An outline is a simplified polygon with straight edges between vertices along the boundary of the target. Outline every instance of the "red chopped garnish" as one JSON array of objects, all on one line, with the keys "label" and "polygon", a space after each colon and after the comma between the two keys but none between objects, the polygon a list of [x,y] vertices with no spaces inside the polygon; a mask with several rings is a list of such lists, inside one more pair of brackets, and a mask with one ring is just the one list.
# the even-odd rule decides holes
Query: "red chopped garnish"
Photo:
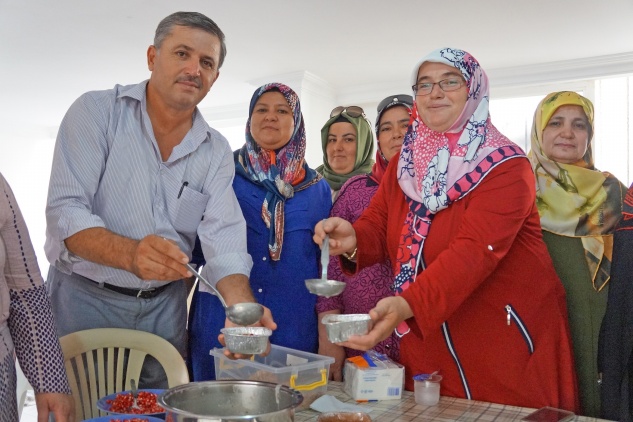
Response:
[{"label": "red chopped garnish", "polygon": [[110,422],[126,422],[124,421],[131,422],[149,422],[149,420],[148,419],[136,418],[133,418],[125,420],[119,419],[110,419]]},{"label": "red chopped garnish", "polygon": [[115,399],[106,400],[106,403],[111,405],[109,411],[111,412],[127,414],[144,414],[163,413],[164,409],[159,405],[157,403],[157,394],[150,392],[140,391],[137,396],[137,404],[139,408],[132,408],[133,400],[132,393],[120,393],[116,395]]}]

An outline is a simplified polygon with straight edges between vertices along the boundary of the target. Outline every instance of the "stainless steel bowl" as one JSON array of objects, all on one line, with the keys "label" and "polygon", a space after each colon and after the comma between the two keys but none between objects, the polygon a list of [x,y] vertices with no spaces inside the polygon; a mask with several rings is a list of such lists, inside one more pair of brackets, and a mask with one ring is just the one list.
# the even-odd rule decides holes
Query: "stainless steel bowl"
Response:
[{"label": "stainless steel bowl", "polygon": [[221,332],[224,336],[226,346],[231,353],[248,354],[260,354],[266,351],[268,340],[272,333],[270,329],[263,327],[229,327],[221,329]]},{"label": "stainless steel bowl", "polygon": [[286,386],[267,382],[226,380],[228,381],[217,381],[195,382],[175,387],[167,390],[159,396],[158,402],[166,411],[166,420],[176,422],[193,422],[197,421],[214,422],[290,422],[294,421],[295,408],[304,400],[302,394]]},{"label": "stainless steel bowl", "polygon": [[326,328],[329,340],[333,343],[342,342],[348,340],[351,335],[363,335],[368,333],[372,326],[370,316],[367,314],[328,314],[322,318],[322,322]]}]

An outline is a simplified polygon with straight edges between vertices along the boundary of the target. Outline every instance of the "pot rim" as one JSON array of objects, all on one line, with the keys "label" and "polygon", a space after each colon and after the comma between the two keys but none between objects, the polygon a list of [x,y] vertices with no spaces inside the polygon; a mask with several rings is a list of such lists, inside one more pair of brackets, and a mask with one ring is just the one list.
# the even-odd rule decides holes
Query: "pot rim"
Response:
[{"label": "pot rim", "polygon": [[[304,398],[300,392],[285,385],[265,381],[241,380],[214,380],[210,381],[203,381],[191,382],[167,389],[158,396],[157,401],[163,407],[167,413],[172,412],[185,417],[204,418],[217,418],[218,420],[229,419],[241,419],[248,420],[259,416],[268,415],[272,413],[291,411],[294,413],[295,409],[303,402]],[[245,415],[230,415],[220,416],[202,415],[190,412],[185,410],[173,408],[165,402],[165,396],[177,393],[194,385],[199,386],[224,384],[235,385],[257,385],[270,388],[275,389],[280,385],[280,391],[289,392],[293,402],[291,406],[273,412]]]}]

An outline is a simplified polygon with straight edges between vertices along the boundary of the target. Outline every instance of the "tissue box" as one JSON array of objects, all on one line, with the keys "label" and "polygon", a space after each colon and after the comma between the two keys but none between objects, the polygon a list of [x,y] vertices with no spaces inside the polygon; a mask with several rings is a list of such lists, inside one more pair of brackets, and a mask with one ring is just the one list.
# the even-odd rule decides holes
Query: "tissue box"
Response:
[{"label": "tissue box", "polygon": [[344,372],[344,391],[357,401],[389,400],[401,398],[404,387],[404,367],[388,358],[387,356],[371,350],[362,355],[347,359],[345,363]]}]

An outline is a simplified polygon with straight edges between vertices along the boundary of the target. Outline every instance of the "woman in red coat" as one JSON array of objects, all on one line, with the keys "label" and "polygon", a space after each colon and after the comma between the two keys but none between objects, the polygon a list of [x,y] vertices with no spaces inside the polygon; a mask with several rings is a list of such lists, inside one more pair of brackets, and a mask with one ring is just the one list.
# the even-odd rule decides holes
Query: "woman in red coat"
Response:
[{"label": "woman in red coat", "polygon": [[396,296],[382,299],[370,313],[375,325],[368,335],[355,337],[340,345],[366,351],[396,330],[401,336],[401,361],[406,367],[406,389],[413,389],[412,375],[437,371],[443,376],[440,392],[444,395],[535,408],[551,406],[575,411],[579,408],[563,286],[557,276],[542,238],[535,198],[534,175],[523,151],[499,132],[491,123],[488,111],[488,80],[478,62],[465,51],[447,48],[434,51],[415,67],[412,79],[415,101],[411,124],[398,161],[392,160],[377,193],[368,208],[354,225],[338,218],[331,218],[315,227],[315,242],[320,244],[326,232],[330,234],[330,253],[344,255],[340,262],[347,271],[352,272],[389,257],[394,266]]}]

